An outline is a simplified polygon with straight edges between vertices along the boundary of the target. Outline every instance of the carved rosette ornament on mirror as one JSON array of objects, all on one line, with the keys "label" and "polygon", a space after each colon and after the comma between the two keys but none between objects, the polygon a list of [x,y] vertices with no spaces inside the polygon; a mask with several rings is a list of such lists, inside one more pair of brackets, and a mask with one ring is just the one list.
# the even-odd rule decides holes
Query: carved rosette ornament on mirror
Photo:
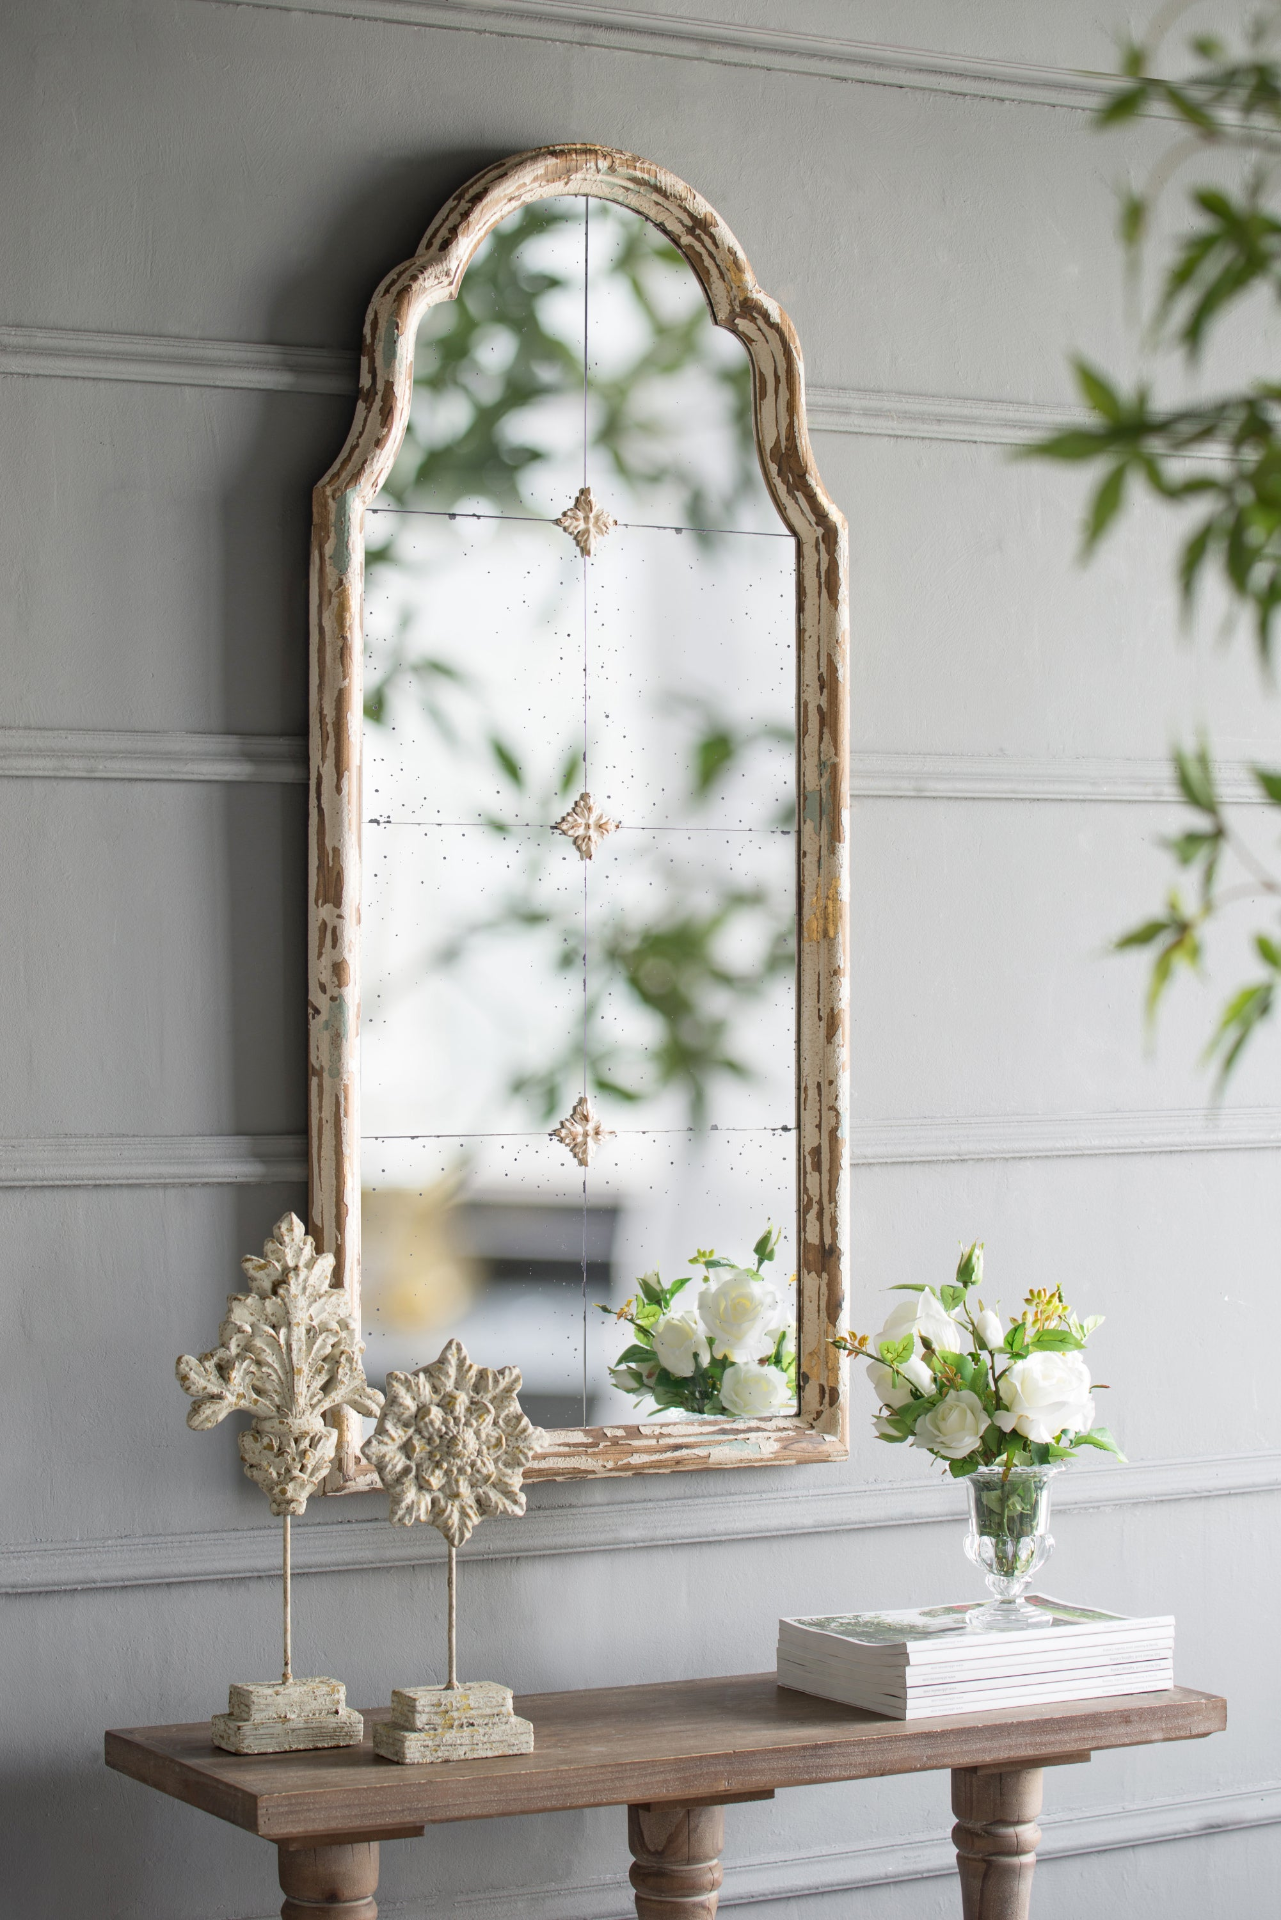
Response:
[{"label": "carved rosette ornament on mirror", "polygon": [[511,1689],[493,1682],[458,1683],[456,1637],[456,1552],[484,1517],[525,1512],[523,1473],[543,1438],[520,1408],[521,1373],[514,1366],[496,1370],[473,1365],[460,1341],[450,1340],[436,1361],[413,1372],[392,1372],[387,1379],[387,1396],[374,1434],[362,1450],[389,1496],[389,1517],[393,1525],[409,1526],[423,1521],[437,1528],[448,1544],[448,1676],[446,1685],[392,1689],[392,1720],[374,1727],[374,1747],[383,1758],[406,1764],[529,1752],[533,1746],[533,1725],[513,1714]]},{"label": "carved rosette ornament on mirror", "polygon": [[585,559],[593,557],[597,545],[617,524],[615,518],[596,502],[590,487],[585,485],[579,491],[572,505],[561,514],[555,523],[571,537]]},{"label": "carved rosette ornament on mirror", "polygon": [[281,1682],[232,1685],[227,1714],[212,1717],[213,1743],[235,1753],[286,1751],[356,1744],[363,1738],[362,1716],[346,1708],[344,1685],[330,1678],[294,1679],[292,1672],[290,1523],[322,1485],[334,1456],[338,1435],[324,1417],[339,1406],[372,1417],[382,1408],[383,1396],[366,1382],[360,1358],[363,1351],[344,1291],[333,1287],[333,1255],[319,1254],[299,1219],[291,1212],[278,1221],[259,1258],[247,1255],[242,1263],[251,1291],[229,1297],[218,1348],[199,1356],[181,1355],[176,1363],[177,1380],[193,1401],[186,1420],[196,1430],[212,1428],[233,1412],[248,1412],[253,1423],[238,1436],[245,1474],[268,1495],[272,1512],[283,1519],[283,1668]]}]

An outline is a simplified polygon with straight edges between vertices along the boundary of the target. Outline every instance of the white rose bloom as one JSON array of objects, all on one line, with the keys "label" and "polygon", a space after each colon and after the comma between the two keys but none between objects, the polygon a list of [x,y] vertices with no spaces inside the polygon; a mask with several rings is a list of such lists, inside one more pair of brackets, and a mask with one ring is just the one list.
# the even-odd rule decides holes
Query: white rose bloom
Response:
[{"label": "white rose bloom", "polygon": [[909,1294],[892,1310],[875,1343],[887,1340],[898,1340],[911,1333],[916,1341],[918,1352],[920,1336],[926,1336],[937,1350],[965,1353],[971,1345],[968,1330],[948,1315],[937,1296],[928,1290],[920,1294]]},{"label": "white rose bloom", "polygon": [[950,1391],[938,1405],[918,1421],[913,1436],[913,1444],[950,1460],[961,1459],[976,1450],[989,1423],[988,1414],[977,1396],[969,1390]]},{"label": "white rose bloom", "polygon": [[975,1318],[974,1323],[977,1336],[984,1346],[990,1350],[996,1350],[1002,1347],[1005,1335],[1005,1330],[998,1314],[990,1309],[983,1309]]},{"label": "white rose bloom", "polygon": [[670,1314],[657,1322],[651,1330],[654,1351],[659,1364],[674,1376],[686,1379],[694,1373],[696,1364],[706,1365],[710,1357],[709,1343],[693,1312],[681,1314]]},{"label": "white rose bloom", "polygon": [[720,1395],[723,1404],[732,1415],[740,1417],[762,1415],[794,1409],[795,1395],[782,1372],[776,1367],[757,1364],[734,1363],[726,1368],[721,1384]]},{"label": "white rose bloom", "polygon": [[1094,1419],[1094,1403],[1090,1393],[1090,1374],[1079,1352],[1037,1352],[1013,1363],[1000,1382],[1000,1396],[1006,1409],[995,1416],[996,1422],[1005,1432],[1016,1431],[1033,1443],[1049,1443],[1065,1430],[1077,1433],[1090,1430]]},{"label": "white rose bloom", "polygon": [[782,1320],[782,1306],[775,1288],[750,1269],[722,1269],[720,1279],[703,1287],[698,1300],[698,1312],[711,1342],[713,1355],[739,1361],[760,1360],[773,1349]]}]

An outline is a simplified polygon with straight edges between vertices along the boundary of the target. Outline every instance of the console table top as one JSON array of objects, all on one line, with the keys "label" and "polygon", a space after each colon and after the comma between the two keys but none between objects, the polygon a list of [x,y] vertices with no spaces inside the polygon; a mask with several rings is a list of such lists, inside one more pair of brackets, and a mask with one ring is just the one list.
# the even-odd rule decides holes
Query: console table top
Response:
[{"label": "console table top", "polygon": [[263,1756],[234,1756],[211,1745],[208,1723],[108,1731],[104,1748],[108,1766],[272,1841],[303,1835],[408,1835],[429,1823],[609,1805],[764,1796],[774,1789],[942,1768],[1029,1767],[1043,1760],[1108,1748],[1203,1737],[1226,1726],[1226,1703],[1217,1696],[1186,1689],[903,1722],[782,1688],[767,1674],[519,1696],[514,1709],[535,1725],[535,1748],[526,1755],[416,1766],[391,1764],[373,1755],[369,1730],[389,1709],[366,1711],[366,1738],[361,1747]]}]

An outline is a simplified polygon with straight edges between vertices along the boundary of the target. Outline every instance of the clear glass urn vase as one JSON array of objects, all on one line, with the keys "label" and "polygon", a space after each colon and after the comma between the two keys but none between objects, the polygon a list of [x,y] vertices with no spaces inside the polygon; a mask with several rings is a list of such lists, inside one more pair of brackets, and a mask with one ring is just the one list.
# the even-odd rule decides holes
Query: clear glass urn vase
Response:
[{"label": "clear glass urn vase", "polygon": [[1026,1587],[1053,1550],[1054,1540],[1048,1529],[1051,1480],[1059,1466],[1016,1466],[1006,1470],[1001,1464],[980,1468],[965,1479],[970,1506],[970,1527],[965,1542],[966,1555],[984,1571],[993,1601],[968,1613],[966,1625],[984,1631],[1045,1626],[1046,1615],[1022,1599]]}]

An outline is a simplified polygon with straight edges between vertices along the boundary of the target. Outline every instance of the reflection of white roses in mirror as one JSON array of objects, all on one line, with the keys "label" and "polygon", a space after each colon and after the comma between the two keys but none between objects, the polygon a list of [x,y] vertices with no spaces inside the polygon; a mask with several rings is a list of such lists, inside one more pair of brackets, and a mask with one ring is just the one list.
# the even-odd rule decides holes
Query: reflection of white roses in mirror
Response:
[{"label": "reflection of white roses in mirror", "polygon": [[995,1414],[995,1424],[1007,1432],[1016,1431],[1032,1443],[1049,1444],[1065,1431],[1075,1434],[1090,1430],[1095,1411],[1088,1368],[1079,1352],[1035,1352],[1011,1365],[1000,1381],[1000,1397],[1006,1410]]},{"label": "reflection of white roses in mirror", "polygon": [[990,1422],[982,1403],[971,1390],[948,1392],[941,1401],[918,1421],[913,1438],[913,1444],[931,1451],[941,1458],[952,1460],[964,1458],[979,1448],[984,1433]]},{"label": "reflection of white roses in mirror", "polygon": [[668,1373],[680,1378],[688,1378],[694,1373],[696,1365],[705,1366],[710,1358],[709,1342],[694,1313],[691,1309],[683,1313],[669,1315],[658,1321],[651,1330],[653,1349],[658,1362]]},{"label": "reflection of white roses in mirror", "polygon": [[735,1362],[726,1368],[721,1384],[720,1395],[722,1403],[729,1413],[738,1418],[771,1414],[795,1407],[796,1396],[783,1373],[777,1367]]},{"label": "reflection of white roses in mirror", "polygon": [[775,1288],[750,1269],[738,1268],[725,1271],[720,1279],[702,1288],[698,1301],[698,1311],[716,1357],[741,1361],[760,1360],[772,1350],[783,1322],[781,1302]]}]

